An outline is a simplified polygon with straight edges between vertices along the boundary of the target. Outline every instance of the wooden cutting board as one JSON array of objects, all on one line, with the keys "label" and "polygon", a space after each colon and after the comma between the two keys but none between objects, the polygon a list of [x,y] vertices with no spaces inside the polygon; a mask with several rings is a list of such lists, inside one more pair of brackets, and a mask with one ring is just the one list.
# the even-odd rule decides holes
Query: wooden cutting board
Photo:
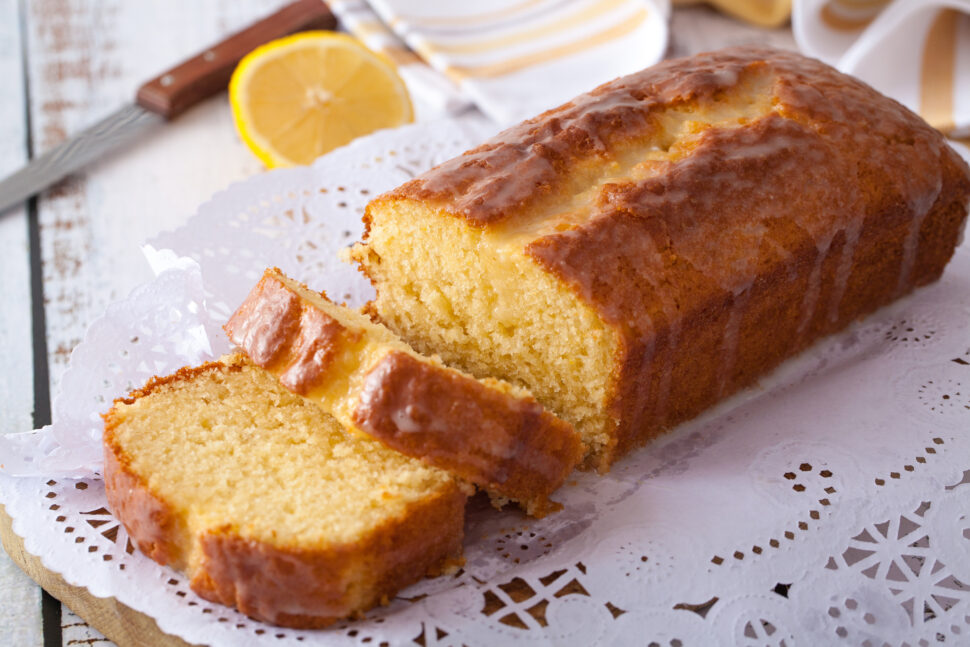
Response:
[{"label": "wooden cutting board", "polygon": [[47,569],[39,558],[25,551],[23,540],[12,530],[12,519],[6,514],[4,506],[0,504],[0,541],[11,559],[29,576],[48,592],[120,647],[190,647],[189,643],[163,632],[152,618],[128,607],[113,598],[100,598],[93,595],[85,588],[69,584],[58,574]]}]

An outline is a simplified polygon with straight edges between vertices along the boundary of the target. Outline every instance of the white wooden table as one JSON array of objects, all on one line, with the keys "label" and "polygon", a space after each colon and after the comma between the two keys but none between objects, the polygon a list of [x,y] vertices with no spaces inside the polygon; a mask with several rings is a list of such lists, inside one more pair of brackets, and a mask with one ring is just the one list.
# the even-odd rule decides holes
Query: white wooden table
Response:
[{"label": "white wooden table", "polygon": [[[263,167],[237,141],[224,95],[194,109],[145,140],[65,180],[22,208],[0,215],[0,274],[5,302],[0,313],[0,344],[6,359],[0,378],[0,433],[24,431],[50,422],[50,394],[56,393],[71,352],[89,324],[109,304],[152,276],[137,245],[157,232],[179,226],[212,194],[233,182],[261,172]],[[163,2],[125,2],[121,0],[0,0],[0,177],[131,99],[138,85],[173,64],[284,4],[286,0],[167,0]],[[111,645],[109,641],[40,589],[0,552],[0,646]],[[670,55],[677,56],[746,41],[794,48],[790,29],[764,30],[743,26],[700,6],[675,10]]]}]

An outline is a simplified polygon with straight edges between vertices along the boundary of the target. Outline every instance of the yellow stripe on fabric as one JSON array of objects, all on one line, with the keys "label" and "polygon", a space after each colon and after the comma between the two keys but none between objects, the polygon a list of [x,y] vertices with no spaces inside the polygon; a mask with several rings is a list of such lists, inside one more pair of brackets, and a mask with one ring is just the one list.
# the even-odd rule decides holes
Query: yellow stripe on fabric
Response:
[{"label": "yellow stripe on fabric", "polygon": [[890,0],[835,0],[837,4],[853,9],[872,9],[881,8],[890,3]]},{"label": "yellow stripe on fabric", "polygon": [[362,39],[375,35],[382,36],[386,36],[392,34],[388,27],[379,21],[371,20],[351,22],[346,23],[347,29],[355,36]]},{"label": "yellow stripe on fabric", "polygon": [[756,25],[764,27],[778,27],[791,16],[791,0],[673,0],[674,6],[688,6],[706,2],[721,11]]},{"label": "yellow stripe on fabric", "polygon": [[762,27],[778,27],[791,16],[791,0],[709,0],[712,4],[720,10]]},{"label": "yellow stripe on fabric", "polygon": [[412,51],[404,47],[390,46],[384,46],[379,50],[398,66],[417,64],[425,64],[424,60]]},{"label": "yellow stripe on fabric", "polygon": [[627,4],[629,0],[602,0],[577,12],[536,28],[487,39],[466,41],[459,43],[448,43],[428,40],[428,46],[432,51],[450,54],[474,54],[502,48],[546,37],[578,26]]},{"label": "yellow stripe on fabric", "polygon": [[953,131],[955,127],[954,112],[954,87],[956,68],[956,52],[957,26],[960,15],[955,9],[944,9],[938,14],[927,33],[923,50],[920,84],[920,98],[919,111],[922,117],[933,126],[945,133]]},{"label": "yellow stripe on fabric", "polygon": [[526,0],[518,4],[496,11],[460,16],[423,17],[415,16],[397,16],[393,19],[392,24],[400,22],[418,26],[443,26],[466,25],[484,23],[509,16],[545,1],[546,0]]},{"label": "yellow stripe on fabric", "polygon": [[845,18],[834,12],[831,7],[832,2],[828,2],[822,8],[820,12],[820,17],[825,24],[830,28],[842,31],[852,31],[859,30],[867,26],[873,19],[872,17],[861,19],[851,19]]},{"label": "yellow stripe on fabric", "polygon": [[542,51],[495,63],[475,66],[449,66],[446,71],[451,77],[459,80],[470,77],[481,78],[493,78],[513,73],[528,67],[547,62],[596,47],[627,35],[635,30],[646,20],[648,13],[646,9],[642,9],[619,23],[605,30],[581,40],[565,44]]},{"label": "yellow stripe on fabric", "polygon": [[[888,3],[888,0],[857,0],[853,3],[849,0],[830,0],[825,3],[820,11],[820,18],[828,27],[842,31],[854,31],[859,30],[869,25],[879,13],[879,9]],[[844,10],[847,6],[850,9],[871,9],[866,15],[858,17],[849,17],[840,12],[840,9]]]}]

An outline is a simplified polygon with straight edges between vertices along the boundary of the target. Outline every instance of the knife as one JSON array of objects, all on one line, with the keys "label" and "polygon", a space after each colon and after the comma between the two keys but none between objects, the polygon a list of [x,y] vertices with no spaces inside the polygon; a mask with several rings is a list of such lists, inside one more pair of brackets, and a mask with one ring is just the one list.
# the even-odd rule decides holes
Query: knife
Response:
[{"label": "knife", "polygon": [[233,71],[241,58],[257,47],[271,40],[300,31],[315,29],[335,29],[337,21],[323,0],[298,0],[152,79],[138,89],[134,104],[126,106],[29,162],[26,166],[0,181],[0,213],[20,203],[69,174],[102,157],[108,152],[130,142],[157,126],[175,118],[194,105],[226,89]]}]

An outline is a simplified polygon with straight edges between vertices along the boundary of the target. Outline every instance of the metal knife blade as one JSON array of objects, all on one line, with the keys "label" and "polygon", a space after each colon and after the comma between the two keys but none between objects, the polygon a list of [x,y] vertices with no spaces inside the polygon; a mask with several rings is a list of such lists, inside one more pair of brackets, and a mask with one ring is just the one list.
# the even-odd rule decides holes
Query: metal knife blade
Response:
[{"label": "metal knife blade", "polygon": [[124,107],[31,161],[27,165],[0,182],[0,213],[20,203],[71,173],[101,158],[110,151],[134,140],[144,133],[165,122],[165,118],[134,104]]},{"label": "metal knife blade", "polygon": [[135,104],[124,107],[49,151],[32,160],[28,165],[0,182],[0,213],[21,202],[69,174],[102,157],[107,153],[132,141],[153,128],[174,118],[192,106],[226,89],[233,71],[241,58],[257,47],[277,38],[308,29],[335,29],[336,19],[322,0],[297,0],[142,85],[137,91]]}]

